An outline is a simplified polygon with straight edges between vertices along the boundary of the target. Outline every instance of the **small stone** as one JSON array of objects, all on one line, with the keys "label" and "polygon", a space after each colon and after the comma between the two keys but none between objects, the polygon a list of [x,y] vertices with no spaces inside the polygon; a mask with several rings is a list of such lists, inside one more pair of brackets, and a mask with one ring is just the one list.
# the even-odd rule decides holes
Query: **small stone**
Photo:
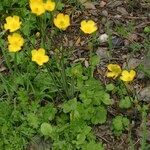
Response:
[{"label": "small stone", "polygon": [[146,102],[150,102],[150,86],[144,88],[140,91],[139,95],[139,99]]},{"label": "small stone", "polygon": [[103,10],[101,14],[106,17],[108,16],[108,11],[104,10]]},{"label": "small stone", "polygon": [[109,53],[107,49],[108,48],[103,48],[99,47],[96,53],[97,53],[98,56],[102,59],[107,59],[111,56],[109,56]]},{"label": "small stone", "polygon": [[122,17],[122,16],[117,14],[117,15],[114,16],[114,18],[118,19]]},{"label": "small stone", "polygon": [[124,45],[124,40],[122,38],[118,37],[114,36],[116,37],[113,37],[112,42],[113,47],[116,48]]},{"label": "small stone", "polygon": [[105,1],[101,1],[100,3],[100,7],[103,8],[106,4],[106,2]]},{"label": "small stone", "polygon": [[101,43],[107,42],[108,40],[108,35],[107,34],[104,34],[100,35],[99,39]]},{"label": "small stone", "polygon": [[126,69],[126,68],[131,69],[135,69],[137,66],[138,68],[138,66],[141,62],[142,61],[136,58],[130,58],[128,61],[123,64],[123,68]]},{"label": "small stone", "polygon": [[101,22],[101,24],[105,25],[107,21],[106,17],[102,17]]},{"label": "small stone", "polygon": [[127,55],[122,55],[122,59],[126,59],[127,57]]}]

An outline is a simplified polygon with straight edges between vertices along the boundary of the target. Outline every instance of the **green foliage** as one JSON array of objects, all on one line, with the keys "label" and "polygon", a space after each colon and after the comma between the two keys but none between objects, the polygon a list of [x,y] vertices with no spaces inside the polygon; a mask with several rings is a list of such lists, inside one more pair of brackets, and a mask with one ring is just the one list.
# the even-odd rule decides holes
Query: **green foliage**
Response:
[{"label": "green foliage", "polygon": [[115,88],[114,84],[111,83],[106,85],[106,90],[109,91],[113,91]]},{"label": "green foliage", "polygon": [[120,100],[119,105],[120,108],[124,108],[127,109],[131,107],[132,105],[132,101],[133,101],[132,97],[126,96],[125,98]]},{"label": "green foliage", "polygon": [[146,33],[150,33],[150,26],[146,26],[144,29],[145,34]]},{"label": "green foliage", "polygon": [[94,124],[98,124],[98,123],[102,124],[106,122],[107,115],[107,111],[104,107],[100,106],[96,108],[94,115],[92,118],[91,122]]},{"label": "green foliage", "polygon": [[[29,1],[25,0],[14,0],[10,2],[9,0],[2,0],[0,3],[0,8],[2,23],[2,30],[5,19],[8,16],[19,15],[22,23],[20,28],[17,32],[21,33],[25,40],[23,50],[16,53],[8,53],[8,44],[6,41],[9,31],[0,31],[0,47],[2,54],[2,64],[7,68],[2,73],[0,70],[0,140],[0,150],[20,150],[27,149],[27,146],[35,135],[39,136],[43,139],[49,140],[51,144],[52,149],[57,150],[104,150],[102,143],[97,138],[93,132],[93,126],[98,125],[98,126],[105,123],[109,114],[108,108],[115,103],[112,97],[120,97],[119,107],[125,109],[131,108],[132,104],[133,98],[128,96],[128,92],[123,84],[118,82],[110,83],[105,86],[99,80],[95,78],[96,68],[100,62],[100,58],[93,53],[96,44],[98,44],[98,35],[94,34],[88,39],[87,45],[90,50],[89,58],[86,56],[86,62],[88,59],[88,65],[84,66],[82,60],[77,60],[78,63],[73,63],[72,56],[73,52],[71,48],[66,50],[63,46],[56,52],[55,47],[57,40],[56,36],[61,37],[63,33],[62,31],[58,36],[59,31],[53,27],[53,20],[58,11],[65,12],[66,4],[72,5],[74,7],[81,10],[84,6],[77,0],[72,0],[63,2],[60,0],[56,0],[56,12],[47,12],[41,16],[37,16],[31,12],[29,5]],[[31,60],[31,50],[41,47],[45,48],[47,55],[50,55],[50,61],[46,65],[38,66],[33,62]],[[112,121],[112,129],[115,135],[119,136],[123,132],[129,128],[129,121],[127,118],[120,115],[115,117]],[[116,28],[117,33],[123,37],[127,38],[134,30],[132,22],[127,27],[123,26],[120,26]],[[129,48],[134,51],[138,51],[142,48],[148,49],[150,44],[146,41],[142,45],[138,43],[132,43]],[[109,33],[109,47],[111,50],[112,44],[111,37],[111,33]],[[145,27],[144,32],[145,32],[144,36],[147,36],[149,32],[149,27]],[[143,142],[145,142],[145,136]],[[39,37],[37,34],[39,32]]]},{"label": "green foliage", "polygon": [[48,123],[42,123],[41,128],[42,129],[40,129],[43,135],[46,136],[50,135],[51,134],[53,130],[52,126]]},{"label": "green foliage", "polygon": [[123,37],[127,37],[134,31],[134,27],[132,22],[128,23],[128,26],[127,27],[123,25],[117,26],[116,28],[116,32]]},{"label": "green foliage", "polygon": [[112,124],[112,128],[113,132],[116,136],[120,136],[124,130],[128,130],[129,128],[129,126],[130,122],[128,118],[121,116],[117,116],[113,119]]}]

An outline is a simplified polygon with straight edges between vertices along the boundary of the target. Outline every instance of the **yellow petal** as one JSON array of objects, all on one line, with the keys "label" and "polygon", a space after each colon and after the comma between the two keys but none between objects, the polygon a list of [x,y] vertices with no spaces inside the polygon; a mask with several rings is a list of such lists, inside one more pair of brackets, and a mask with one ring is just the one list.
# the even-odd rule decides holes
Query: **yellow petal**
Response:
[{"label": "yellow petal", "polygon": [[55,2],[53,2],[50,0],[48,0],[44,5],[45,9],[48,11],[53,11],[55,8]]},{"label": "yellow petal", "polygon": [[131,70],[130,73],[130,75],[134,78],[136,74],[137,73],[133,70]]},{"label": "yellow petal", "polygon": [[41,55],[45,55],[45,49],[41,48],[38,49],[38,54]]},{"label": "yellow petal", "polygon": [[108,77],[115,77],[117,75],[113,72],[109,72],[105,75]]},{"label": "yellow petal", "polygon": [[129,72],[127,70],[123,70],[122,72],[122,76],[129,76]]}]

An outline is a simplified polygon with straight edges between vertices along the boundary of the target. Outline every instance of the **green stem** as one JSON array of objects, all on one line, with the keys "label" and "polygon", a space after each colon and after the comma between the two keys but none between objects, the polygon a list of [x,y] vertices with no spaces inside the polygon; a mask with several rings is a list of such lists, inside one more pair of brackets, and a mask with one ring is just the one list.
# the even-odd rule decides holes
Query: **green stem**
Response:
[{"label": "green stem", "polygon": [[74,97],[75,89],[75,81],[74,76],[71,80],[70,89],[71,93],[70,91],[71,95],[71,99],[72,98]]},{"label": "green stem", "polygon": [[7,83],[7,82],[1,73],[0,74],[0,78],[1,80],[4,85],[6,92],[7,95],[9,100],[11,100],[11,98],[9,90]]},{"label": "green stem", "polygon": [[59,95],[60,94],[63,99],[65,97],[63,96],[59,86],[60,82],[58,82],[58,77],[56,78],[53,71],[47,66],[49,65],[46,65],[46,70],[47,68],[48,73],[52,79],[54,83],[55,88],[59,91]]},{"label": "green stem", "polygon": [[11,73],[13,72],[11,65],[9,60],[11,59],[9,59],[7,54],[3,48],[4,47],[1,47],[3,56],[4,56],[5,61],[8,68]]},{"label": "green stem", "polygon": [[41,19],[40,26],[41,24],[40,30],[41,28],[41,45],[44,49],[45,48],[45,44],[46,40],[45,42],[46,32],[46,18],[45,13],[42,17],[41,15],[40,21]]},{"label": "green stem", "polygon": [[15,53],[14,56],[14,73],[16,74],[18,72],[17,59],[17,53]]},{"label": "green stem", "polygon": [[142,135],[141,146],[141,150],[145,150],[146,146],[147,134],[147,130],[146,123],[147,113],[145,108],[143,107],[141,114],[142,112]]},{"label": "green stem", "polygon": [[64,64],[64,60],[63,51],[62,53],[62,57],[60,63],[61,69],[61,73],[62,79],[61,77],[62,81],[62,85],[67,97],[70,98],[70,95],[68,90],[68,86],[66,74]]}]

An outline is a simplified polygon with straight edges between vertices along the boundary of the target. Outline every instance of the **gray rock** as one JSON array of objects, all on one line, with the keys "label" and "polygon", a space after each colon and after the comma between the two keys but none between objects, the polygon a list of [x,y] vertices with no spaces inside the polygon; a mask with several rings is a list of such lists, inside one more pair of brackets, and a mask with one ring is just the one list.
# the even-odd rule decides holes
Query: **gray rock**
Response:
[{"label": "gray rock", "polygon": [[140,59],[134,58],[130,58],[128,61],[123,64],[123,68],[126,69],[135,69],[137,66],[138,68],[138,66],[142,61]]},{"label": "gray rock", "polygon": [[112,42],[113,48],[117,48],[124,45],[124,40],[122,38],[114,36],[112,39]]},{"label": "gray rock", "polygon": [[104,10],[103,9],[102,14],[103,16],[107,17],[108,15],[108,11]]},{"label": "gray rock", "polygon": [[150,102],[150,86],[144,88],[140,91],[139,95],[139,99],[146,102]]},{"label": "gray rock", "polygon": [[103,48],[99,47],[96,53],[97,53],[98,56],[102,59],[109,59],[110,58],[109,51],[108,52],[107,48]]}]

